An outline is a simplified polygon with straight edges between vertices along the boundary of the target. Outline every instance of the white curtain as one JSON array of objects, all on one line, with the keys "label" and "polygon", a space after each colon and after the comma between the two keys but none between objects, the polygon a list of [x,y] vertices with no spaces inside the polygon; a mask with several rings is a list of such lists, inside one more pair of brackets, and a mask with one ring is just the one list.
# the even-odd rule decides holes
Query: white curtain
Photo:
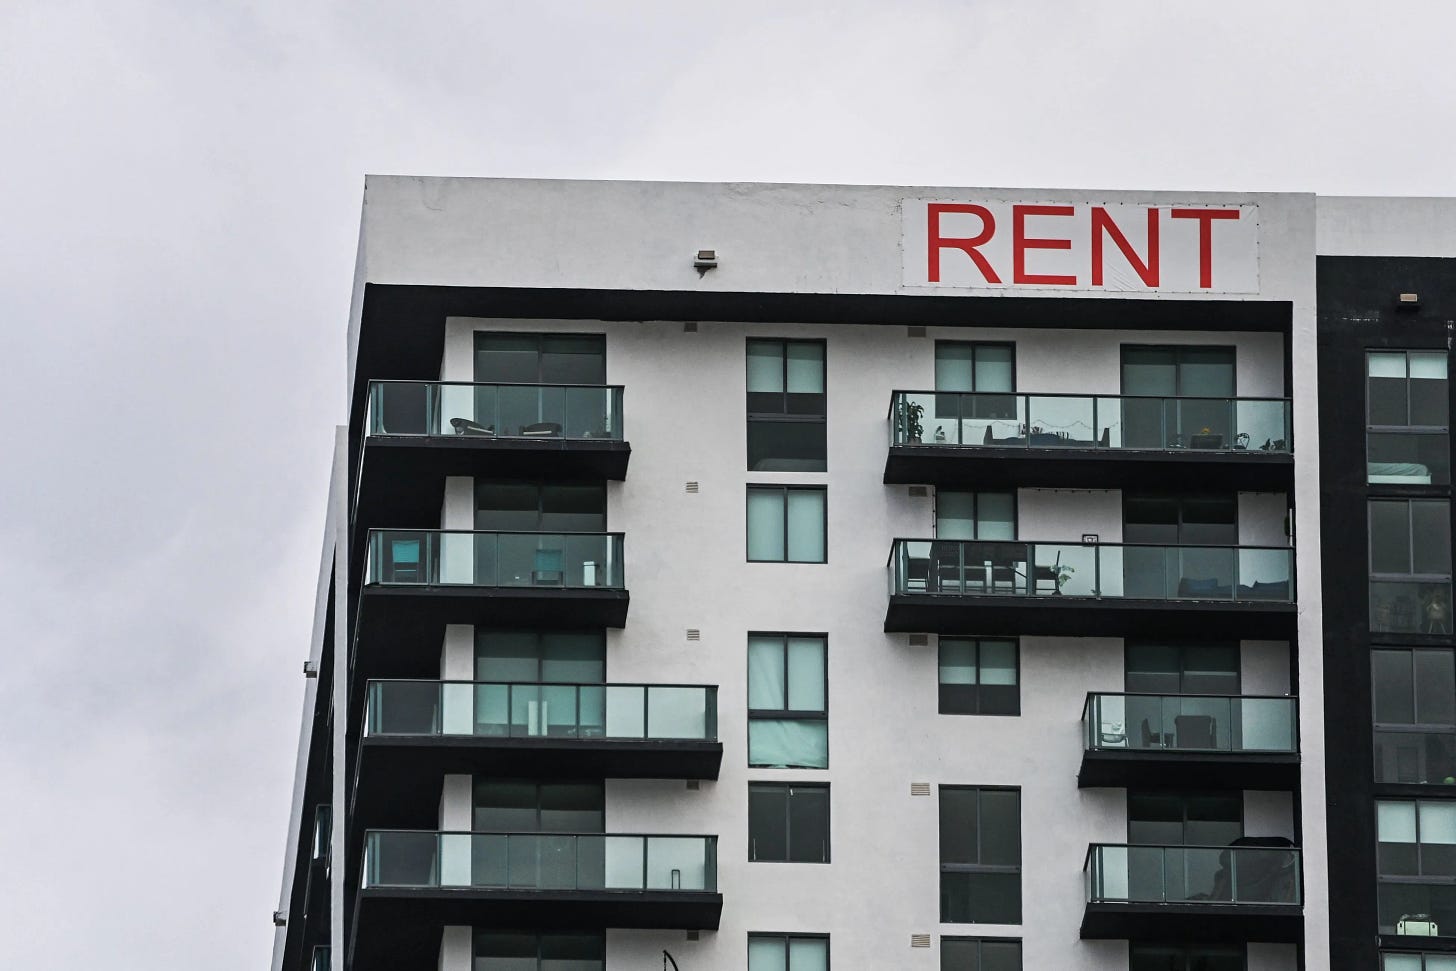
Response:
[{"label": "white curtain", "polygon": [[749,763],[756,766],[803,768],[827,768],[827,723],[819,720],[785,719],[781,720],[753,719],[749,725]]}]

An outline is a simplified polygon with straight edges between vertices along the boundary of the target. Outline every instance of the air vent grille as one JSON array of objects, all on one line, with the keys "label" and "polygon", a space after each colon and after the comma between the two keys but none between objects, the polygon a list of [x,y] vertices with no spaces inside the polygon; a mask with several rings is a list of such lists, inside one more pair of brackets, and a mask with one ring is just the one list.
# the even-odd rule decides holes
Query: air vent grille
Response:
[{"label": "air vent grille", "polygon": [[913,498],[928,498],[928,488],[925,486],[910,486],[908,489],[908,495]]},{"label": "air vent grille", "polygon": [[700,490],[699,481],[687,481],[685,484],[685,491],[690,494],[697,494]]},{"label": "air vent grille", "polygon": [[911,338],[923,338],[927,336],[927,331],[925,326],[909,326],[907,329],[907,336]]},{"label": "air vent grille", "polygon": [[927,634],[919,633],[921,634],[908,634],[908,644],[912,647],[924,647],[928,646],[929,638]]},{"label": "air vent grille", "polygon": [[699,641],[701,638],[701,633],[700,629],[690,628],[686,630],[686,641]]},{"label": "air vent grille", "polygon": [[921,934],[911,934],[911,948],[930,948],[931,935],[926,932]]},{"label": "air vent grille", "polygon": [[686,789],[690,791],[700,791],[700,780],[686,780]]},{"label": "air vent grille", "polygon": [[694,333],[698,332],[698,321],[684,321],[683,326],[683,331],[686,333]]},{"label": "air vent grille", "polygon": [[700,940],[700,931],[696,930],[688,930],[686,933],[686,940],[690,942],[695,942]]},{"label": "air vent grille", "polygon": [[927,782],[911,782],[911,796],[930,796],[930,784]]}]

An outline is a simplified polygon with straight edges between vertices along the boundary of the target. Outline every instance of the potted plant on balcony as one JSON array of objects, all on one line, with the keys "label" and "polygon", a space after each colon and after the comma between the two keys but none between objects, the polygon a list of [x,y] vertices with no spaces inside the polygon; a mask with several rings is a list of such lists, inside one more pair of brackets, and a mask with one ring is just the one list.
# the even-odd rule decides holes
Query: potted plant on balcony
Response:
[{"label": "potted plant on balcony", "polygon": [[1070,578],[1072,574],[1076,572],[1074,567],[1069,564],[1062,564],[1058,561],[1053,568],[1053,573],[1056,584],[1056,594],[1060,595],[1063,587]]},{"label": "potted plant on balcony", "polygon": [[922,418],[925,406],[919,402],[911,401],[905,405],[905,419],[907,442],[918,444],[922,442],[923,431]]}]

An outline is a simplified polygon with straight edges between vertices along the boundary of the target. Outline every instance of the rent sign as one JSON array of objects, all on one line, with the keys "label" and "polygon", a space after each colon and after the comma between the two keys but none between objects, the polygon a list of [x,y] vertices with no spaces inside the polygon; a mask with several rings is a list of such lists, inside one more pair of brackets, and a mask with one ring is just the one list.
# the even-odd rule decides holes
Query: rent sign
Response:
[{"label": "rent sign", "polygon": [[990,289],[1048,289],[1227,294],[1253,294],[1259,292],[1258,205],[1092,203],[938,200],[906,199],[903,204],[904,234],[904,282],[906,286]]}]

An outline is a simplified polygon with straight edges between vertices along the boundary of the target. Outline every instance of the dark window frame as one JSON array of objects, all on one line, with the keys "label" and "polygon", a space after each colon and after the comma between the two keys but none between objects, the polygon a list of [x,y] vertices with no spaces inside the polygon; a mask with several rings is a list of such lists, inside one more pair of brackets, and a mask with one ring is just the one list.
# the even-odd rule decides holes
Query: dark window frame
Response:
[{"label": "dark window frame", "polygon": [[[1239,545],[1240,526],[1238,492],[1233,490],[1214,492],[1171,492],[1132,490],[1125,489],[1121,491],[1122,507],[1122,525],[1124,536],[1131,527],[1162,524],[1130,523],[1128,516],[1129,502],[1150,501],[1172,502],[1175,506],[1177,517],[1176,525],[1177,537],[1173,543],[1129,544],[1134,545],[1176,546],[1188,545],[1235,546]],[[1231,502],[1233,514],[1232,526],[1234,535],[1232,544],[1189,544],[1184,535],[1185,527],[1220,525],[1205,522],[1189,521],[1186,517],[1188,503],[1222,503]]]},{"label": "dark window frame", "polygon": [[[1238,368],[1237,345],[1211,344],[1158,344],[1120,343],[1119,348],[1119,395],[1125,397],[1145,397],[1140,395],[1129,395],[1126,389],[1126,359],[1128,350],[1171,352],[1174,358],[1175,391],[1171,397],[1187,397],[1182,386],[1183,376],[1181,370],[1184,353],[1191,350],[1200,351],[1227,351],[1232,361],[1234,384],[1234,391],[1227,397],[1236,397],[1238,386]],[[1146,397],[1169,397],[1160,394]]]},{"label": "dark window frame", "polygon": [[[1014,786],[978,785],[940,785],[937,792],[938,807],[937,834],[938,857],[942,903],[939,923],[989,923],[983,920],[961,921],[948,921],[944,912],[944,878],[947,873],[989,874],[1016,875],[1018,883],[1018,920],[1013,922],[1019,924],[1025,919],[1021,896],[1024,890],[1023,873],[1025,863],[1022,788]],[[1015,794],[1017,801],[1016,828],[1017,864],[996,864],[949,862],[945,860],[946,850],[941,840],[940,831],[945,825],[941,818],[943,795],[948,791],[975,792],[977,855],[978,861],[984,854],[983,847],[986,841],[986,827],[982,825],[983,810],[980,795],[986,792],[1009,792]]]},{"label": "dark window frame", "polygon": [[[975,535],[971,540],[950,540],[965,542],[977,541],[992,542],[1014,542],[1019,535],[1020,514],[1019,507],[1019,491],[1015,489],[1004,490],[990,489],[941,489],[937,487],[934,492],[933,507],[933,519],[936,536],[938,537],[941,519],[940,510],[940,499],[942,492],[960,495],[971,495],[973,508],[972,519]],[[1010,495],[1012,502],[1012,540],[982,540],[980,536],[981,530],[981,498],[988,495]]]},{"label": "dark window frame", "polygon": [[[500,777],[486,773],[473,773],[471,777],[471,832],[506,832],[536,835],[548,835],[559,834],[564,831],[546,830],[541,829],[542,809],[542,786],[555,785],[595,786],[599,788],[602,796],[601,829],[589,834],[594,835],[605,833],[605,812],[606,792],[605,779],[572,779],[556,778]],[[478,794],[481,786],[492,784],[523,784],[533,786],[535,793],[535,803],[534,808],[536,829],[515,831],[475,830],[475,816],[481,807]]]},{"label": "dark window frame", "polygon": [[481,502],[481,489],[496,486],[528,486],[534,488],[536,503],[536,529],[511,531],[493,530],[481,530],[488,532],[539,532],[571,534],[571,531],[547,530],[542,528],[544,489],[568,486],[600,488],[603,532],[608,532],[609,501],[605,482],[557,480],[553,479],[518,479],[475,477],[472,484],[473,512],[473,526],[479,531],[479,519],[482,511]]},{"label": "dark window frame", "polygon": [[535,961],[538,971],[546,957],[542,954],[544,939],[554,937],[592,938],[600,941],[602,957],[600,966],[604,969],[606,965],[606,946],[605,931],[585,929],[581,930],[564,930],[548,931],[528,929],[500,928],[472,928],[471,962],[473,967],[475,961],[482,957],[479,952],[481,936],[491,935],[534,936],[536,945]]},{"label": "dark window frame", "polygon": [[954,968],[946,965],[945,944],[949,942],[958,944],[975,943],[977,947],[976,967],[981,967],[984,962],[981,945],[986,943],[1001,944],[1016,944],[1018,951],[1018,966],[1024,966],[1023,938],[976,935],[940,935],[939,961],[940,967],[944,971],[958,971]]},{"label": "dark window frame", "polygon": [[1208,945],[1186,944],[1171,942],[1144,942],[1134,941],[1129,944],[1129,967],[1137,956],[1134,952],[1141,947],[1149,947],[1163,949],[1176,949],[1181,951],[1180,957],[1183,963],[1183,971],[1196,971],[1197,966],[1190,962],[1204,956],[1198,952],[1214,949],[1234,951],[1239,949],[1240,966],[1244,969],[1248,968],[1247,944]]},{"label": "dark window frame", "polygon": [[[1236,799],[1237,789],[1232,793],[1228,790],[1178,790],[1128,789],[1126,793],[1127,817],[1127,835],[1128,845],[1179,846],[1200,846],[1204,844],[1188,844],[1186,835],[1189,822],[1189,799],[1214,798],[1224,799],[1238,806],[1238,822],[1240,838],[1246,835],[1246,818],[1247,808],[1240,793]],[[1146,797],[1167,799],[1177,797],[1180,801],[1181,816],[1180,823],[1183,830],[1183,842],[1175,844],[1147,844],[1134,842],[1132,835],[1132,827],[1135,821],[1132,814],[1132,804],[1135,797]]]},{"label": "dark window frame", "polygon": [[533,638],[536,651],[536,676],[535,681],[514,683],[561,684],[584,682],[549,682],[544,680],[542,666],[547,660],[541,656],[542,637],[554,635],[594,635],[602,649],[602,685],[608,683],[607,673],[608,653],[606,649],[605,628],[562,629],[508,628],[497,628],[475,625],[472,648],[472,678],[478,682],[481,657],[481,639],[493,635],[527,635]]},{"label": "dark window frame", "polygon": [[[755,790],[785,791],[784,839],[786,852],[785,859],[758,858],[756,851],[755,835],[752,828],[752,814],[749,815],[748,846],[748,861],[752,863],[785,863],[819,865],[826,865],[832,862],[832,800],[828,795],[831,785],[826,782],[805,783],[789,782],[749,781],[748,788],[750,795]],[[825,811],[824,826],[825,838],[822,849],[823,858],[819,860],[793,860],[792,811],[790,804],[796,789],[823,791],[826,795],[824,802]]]},{"label": "dark window frame", "polygon": [[[755,469],[749,466],[747,471],[799,471],[821,474],[827,471],[827,413],[828,379],[827,339],[764,338],[748,336],[745,340],[745,370],[749,357],[749,352],[753,345],[778,345],[781,368],[782,408],[776,411],[757,411],[751,405],[754,395],[769,394],[774,392],[755,392],[748,389],[745,373],[745,459],[749,450],[754,424],[813,424],[823,427],[825,449],[824,468],[817,470],[787,470]],[[788,348],[792,345],[817,347],[823,378],[823,390],[817,394],[820,399],[818,412],[798,412],[789,410],[788,370],[789,362]]]},{"label": "dark window frame", "polygon": [[[472,382],[482,383],[479,374],[479,362],[482,342],[493,337],[506,337],[516,339],[530,339],[536,342],[536,359],[537,381],[517,383],[526,385],[554,385],[562,382],[548,382],[542,379],[541,368],[544,342],[549,339],[560,338],[579,340],[595,338],[600,343],[603,381],[600,386],[606,386],[607,362],[607,337],[606,333],[475,330],[472,337]],[[504,382],[483,382],[490,384],[501,384]],[[599,385],[580,385],[586,387],[594,387]]]},{"label": "dark window frame", "polygon": [[[1021,690],[1022,682],[1020,637],[940,636],[937,643],[937,658],[938,714],[992,717],[1019,717],[1021,713]],[[1011,643],[1013,652],[1015,679],[1011,687],[1015,689],[1015,711],[982,711],[981,687],[982,683],[981,644],[988,641],[992,642]],[[944,645],[948,642],[972,642],[975,646],[975,661],[977,676],[975,699],[976,711],[947,710],[946,683],[940,680],[944,664]]]},{"label": "dark window frame", "polygon": [[[1410,423],[1411,404],[1410,399],[1410,354],[1438,354],[1447,356],[1447,414],[1450,409],[1450,352],[1445,348],[1436,347],[1428,348],[1365,348],[1365,412],[1367,432],[1385,432],[1400,431],[1435,434],[1450,432],[1450,424],[1430,425]],[[1370,361],[1373,354],[1401,354],[1405,359],[1405,407],[1407,424],[1378,424],[1371,421],[1371,403],[1373,397],[1370,393]]]},{"label": "dark window frame", "polygon": [[[754,720],[779,721],[791,720],[821,722],[825,725],[826,739],[826,765],[822,768],[806,766],[788,767],[798,771],[826,771],[828,767],[829,674],[828,663],[828,633],[820,632],[751,631],[746,635],[749,641],[755,638],[776,638],[782,641],[784,674],[785,708],[747,708],[748,716],[745,731],[748,740],[749,768],[779,768],[751,762],[751,725]],[[788,698],[791,693],[787,644],[789,638],[819,639],[823,662],[822,670],[824,706],[822,710],[807,710],[788,708]],[[751,657],[745,656],[745,671],[751,677]]]},{"label": "dark window frame", "polygon": [[[1422,872],[1423,855],[1422,847],[1426,845],[1437,846],[1448,846],[1452,844],[1438,843],[1424,844],[1421,839],[1422,804],[1450,805],[1452,800],[1433,798],[1401,798],[1379,797],[1376,801],[1376,820],[1375,831],[1377,847],[1375,873],[1379,882],[1436,885],[1456,885],[1456,876],[1442,873],[1426,874]],[[1379,808],[1381,804],[1400,804],[1414,806],[1415,840],[1412,844],[1416,853],[1416,874],[1386,873],[1382,871],[1380,855],[1378,848],[1381,842],[1379,826]]]},{"label": "dark window frame", "polygon": [[[1236,689],[1230,696],[1241,696],[1243,692],[1242,642],[1238,639],[1201,641],[1197,640],[1153,639],[1130,637],[1124,639],[1123,651],[1124,657],[1124,691],[1131,694],[1152,693],[1167,695],[1199,695],[1205,692],[1187,692],[1184,684],[1188,671],[1188,648],[1215,647],[1232,649],[1237,664],[1235,671]],[[1167,649],[1176,652],[1178,663],[1179,692],[1135,692],[1127,687],[1128,675],[1134,673],[1130,667],[1130,647],[1149,647]]]},{"label": "dark window frame", "polygon": [[[1456,647],[1449,645],[1410,646],[1377,644],[1371,648],[1372,722],[1376,730],[1434,730],[1445,729],[1456,733],[1456,717],[1450,722],[1437,722],[1425,721],[1420,718],[1420,680],[1416,668],[1416,653],[1456,654]],[[1381,654],[1394,655],[1404,655],[1410,674],[1410,707],[1415,719],[1409,722],[1383,721],[1377,718],[1375,710],[1376,656]],[[1449,687],[1456,697],[1456,678]]]},{"label": "dark window frame", "polygon": [[[1447,498],[1370,495],[1366,501],[1367,523],[1367,536],[1371,538],[1367,545],[1367,573],[1372,580],[1388,578],[1398,580],[1409,578],[1426,578],[1432,582],[1451,579],[1453,574],[1451,565],[1452,545],[1450,533],[1446,539],[1447,570],[1443,573],[1414,573],[1414,562],[1417,535],[1411,508],[1414,504],[1445,505],[1449,528],[1452,502]],[[1376,571],[1373,562],[1375,551],[1373,520],[1374,507],[1376,503],[1387,504],[1398,504],[1406,506],[1405,521],[1410,570],[1404,572]]]},{"label": "dark window frame", "polygon": [[[964,391],[940,388],[937,380],[934,391],[950,394],[1015,394],[1017,387],[1017,358],[1015,341],[974,341],[937,339],[934,343],[933,360],[938,372],[941,347],[965,347],[971,349],[972,371],[972,388]],[[1005,391],[998,389],[991,391],[983,391],[975,387],[975,366],[976,354],[980,349],[1009,349],[1011,358],[1011,388]]]},{"label": "dark window frame", "polygon": [[822,940],[825,944],[825,971],[829,971],[832,966],[832,948],[830,944],[831,935],[827,933],[787,932],[763,932],[751,931],[746,935],[750,944],[756,939],[782,941],[785,949],[785,966],[788,971],[794,971],[793,965],[789,961],[789,942],[796,940]]},{"label": "dark window frame", "polygon": [[[748,483],[746,487],[745,502],[745,550],[746,562],[753,563],[821,564],[828,564],[827,485],[783,485],[759,483]],[[788,529],[788,493],[793,491],[821,493],[824,498],[822,509],[823,558],[819,560],[799,560],[789,558]],[[782,512],[784,535],[784,559],[756,559],[749,555],[751,523],[747,514],[748,502],[748,494],[755,492],[779,492],[782,496]]]}]

